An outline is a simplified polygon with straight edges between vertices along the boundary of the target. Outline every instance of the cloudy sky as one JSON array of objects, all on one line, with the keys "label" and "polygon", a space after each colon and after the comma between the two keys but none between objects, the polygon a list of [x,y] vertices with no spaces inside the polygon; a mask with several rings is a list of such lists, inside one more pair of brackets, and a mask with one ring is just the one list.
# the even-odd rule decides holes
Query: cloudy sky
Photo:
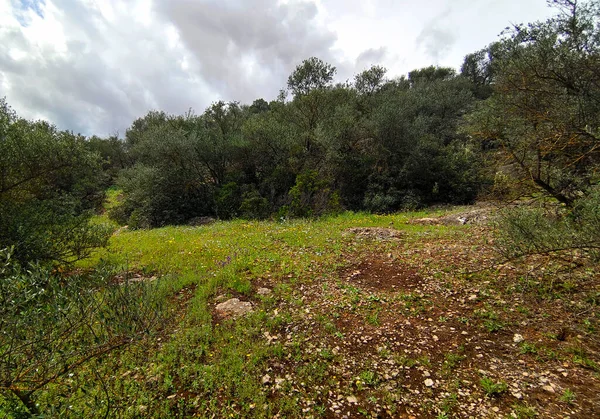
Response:
[{"label": "cloudy sky", "polygon": [[390,77],[402,75],[413,69],[434,64],[458,68],[464,56],[492,42],[505,27],[511,24],[545,19],[553,13],[544,0],[0,0],[0,94],[23,117],[53,121],[58,127],[89,135],[122,134],[134,119],[154,108],[180,114],[193,107],[200,114],[211,102],[221,99],[248,103],[257,98],[274,99],[296,65],[306,58],[316,56],[336,66],[341,82],[376,63],[388,68]]}]

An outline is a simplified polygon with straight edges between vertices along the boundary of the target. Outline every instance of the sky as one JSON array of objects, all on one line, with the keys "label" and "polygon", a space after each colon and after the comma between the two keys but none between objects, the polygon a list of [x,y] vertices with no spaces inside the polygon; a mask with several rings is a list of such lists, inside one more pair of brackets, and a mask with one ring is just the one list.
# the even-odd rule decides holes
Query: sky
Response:
[{"label": "sky", "polygon": [[495,41],[506,26],[546,19],[554,13],[542,0],[77,0],[0,0],[0,94],[20,116],[30,119],[45,119],[64,129],[87,135],[123,135],[132,122],[152,109],[180,115],[191,108],[199,114],[215,100],[250,102],[258,98],[273,100],[286,84],[287,77],[302,60],[315,56],[337,67],[336,81],[351,80],[354,75],[374,65],[386,66],[389,78],[401,76],[414,69],[434,65],[459,68],[465,55],[480,49]]}]

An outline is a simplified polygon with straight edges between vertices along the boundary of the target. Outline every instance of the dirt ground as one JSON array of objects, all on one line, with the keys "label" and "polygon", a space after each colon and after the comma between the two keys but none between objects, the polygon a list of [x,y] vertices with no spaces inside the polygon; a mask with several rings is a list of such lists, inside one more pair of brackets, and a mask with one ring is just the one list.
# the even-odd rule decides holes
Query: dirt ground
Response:
[{"label": "dirt ground", "polygon": [[347,233],[355,240],[368,242],[368,253],[345,255],[351,267],[309,282],[301,281],[293,300],[280,302],[276,310],[290,312],[293,320],[278,334],[266,338],[287,345],[298,344],[297,337],[302,335],[301,350],[319,355],[323,360],[323,374],[330,380],[307,391],[311,384],[300,371],[307,368],[306,359],[289,359],[269,366],[267,383],[274,397],[287,397],[291,394],[313,394],[298,400],[308,411],[316,404],[324,405],[326,417],[468,418],[491,417],[600,418],[600,340],[597,333],[600,282],[594,270],[577,263],[560,263],[541,257],[503,264],[491,245],[490,231],[483,226],[472,226],[442,238],[425,234],[414,240],[392,229],[354,229]]}]

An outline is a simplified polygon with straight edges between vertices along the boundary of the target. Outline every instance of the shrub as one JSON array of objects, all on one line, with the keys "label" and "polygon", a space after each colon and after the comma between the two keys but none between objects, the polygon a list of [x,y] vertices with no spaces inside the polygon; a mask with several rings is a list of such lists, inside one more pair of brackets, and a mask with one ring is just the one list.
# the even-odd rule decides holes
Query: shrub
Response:
[{"label": "shrub", "polygon": [[338,212],[341,210],[339,195],[330,189],[329,182],[325,179],[320,177],[317,171],[308,171],[298,175],[296,180],[296,184],[290,189],[289,194],[291,201],[289,208],[289,215],[299,217],[317,217],[326,214]]},{"label": "shrub", "polygon": [[503,214],[498,223],[498,238],[496,242],[498,248],[505,258],[514,258],[535,254],[563,253],[576,251],[589,258],[596,261],[600,259],[600,187],[596,186],[585,196],[575,201],[574,208],[570,211],[563,207],[554,207],[554,212],[544,208],[520,208],[508,210]]},{"label": "shrub", "polygon": [[2,174],[0,185],[0,248],[13,247],[12,257],[23,263],[31,261],[49,262],[53,261],[70,262],[86,256],[92,248],[103,245],[108,237],[108,231],[98,226],[90,225],[89,220],[93,213],[100,205],[104,196],[99,156],[90,151],[83,137],[59,129],[43,121],[32,122],[18,117],[4,101],[0,98],[0,170]]},{"label": "shrub", "polygon": [[255,219],[262,219],[268,216],[269,208],[269,204],[267,199],[261,196],[259,192],[255,189],[251,189],[243,194],[242,198],[242,202],[240,206],[240,210],[242,218]]},{"label": "shrub", "polygon": [[12,249],[0,250],[0,355],[0,408],[32,415],[43,413],[36,401],[37,396],[50,385],[67,385],[68,376],[88,362],[147,335],[162,322],[160,305],[155,297],[156,292],[144,284],[118,284],[111,281],[111,271],[104,266],[91,273],[71,275],[67,277],[42,266],[32,264],[25,270],[12,256]]}]

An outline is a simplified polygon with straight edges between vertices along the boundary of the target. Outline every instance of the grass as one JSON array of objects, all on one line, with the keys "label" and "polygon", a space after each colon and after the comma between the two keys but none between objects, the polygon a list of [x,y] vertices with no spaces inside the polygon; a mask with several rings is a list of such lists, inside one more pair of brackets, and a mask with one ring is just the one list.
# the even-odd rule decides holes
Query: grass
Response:
[{"label": "grass", "polygon": [[[468,227],[451,227],[405,224],[408,219],[440,214],[424,212],[380,215],[346,213],[318,220],[264,221],[237,220],[196,227],[184,226],[132,231],[122,228],[111,238],[110,245],[77,267],[93,269],[102,264],[151,281],[154,293],[164,302],[166,322],[148,339],[90,363],[63,382],[50,387],[38,402],[55,410],[51,416],[74,417],[101,417],[105,411],[117,412],[119,417],[320,417],[336,415],[331,405],[356,397],[355,411],[370,416],[397,416],[408,399],[430,417],[452,417],[465,401],[464,394],[487,394],[486,403],[513,403],[503,396],[508,387],[500,378],[469,379],[479,358],[471,357],[474,345],[465,340],[476,334],[483,340],[505,339],[518,325],[513,316],[536,315],[536,306],[521,298],[510,316],[510,303],[494,303],[502,292],[502,281],[494,282],[497,273],[481,272],[466,279],[460,263],[440,261],[430,251],[431,242],[449,244],[470,234]],[[339,273],[374,254],[383,255],[383,260],[416,268],[431,288],[381,290],[344,279]],[[237,297],[253,304],[254,312],[235,321],[217,316],[214,310],[215,298]],[[344,234],[350,227],[391,227],[406,232],[398,241],[380,241]],[[560,362],[570,360],[591,371],[598,371],[595,354],[569,342],[570,354]],[[528,353],[527,363],[537,362],[539,357],[549,358],[544,343],[523,343],[511,347],[515,358]],[[459,297],[441,295],[455,292],[459,287],[478,288],[476,301],[465,300],[465,310],[450,310],[445,304],[462,304]],[[420,394],[429,400],[411,399],[410,386],[424,389],[425,370],[430,373],[436,384]],[[579,397],[567,392],[552,397],[574,407],[585,397],[580,388],[571,386]],[[526,398],[512,408],[518,417],[529,417],[530,412]],[[590,314],[590,321],[581,320],[582,333],[593,333],[598,324]],[[419,337],[421,327],[439,329],[440,342],[430,340],[428,331]],[[315,310],[319,305],[308,296],[321,296],[331,310]],[[519,296],[538,292],[531,287],[507,296]],[[260,286],[271,289],[270,295],[260,296],[255,292]],[[356,336],[374,338],[366,343],[356,342]],[[104,214],[94,222],[109,223]]]},{"label": "grass", "polygon": [[[390,223],[400,226],[417,239],[422,234],[433,236],[447,234],[452,228],[411,225],[403,223],[411,217],[430,215],[426,213],[383,215],[345,213],[338,216],[316,220],[295,220],[283,222],[237,220],[198,227],[172,226],[151,230],[118,231],[111,239],[109,247],[94,254],[92,258],[80,263],[79,268],[92,268],[100,263],[116,266],[125,271],[138,273],[145,277],[156,276],[161,293],[168,299],[185,289],[195,290],[185,308],[185,317],[149,354],[133,347],[100,367],[105,370],[116,369],[122,375],[130,370],[136,372],[125,376],[117,383],[107,385],[109,394],[126,394],[131,401],[124,418],[150,412],[155,417],[186,416],[198,411],[223,417],[266,416],[294,417],[322,413],[322,405],[303,406],[293,399],[270,399],[271,388],[278,387],[291,391],[291,382],[273,373],[270,384],[265,386],[262,381],[268,362],[294,363],[298,378],[306,385],[301,389],[305,399],[320,400],[318,387],[327,386],[336,358],[331,348],[325,347],[309,355],[303,348],[304,337],[299,332],[285,345],[281,343],[282,333],[291,319],[284,315],[273,317],[267,314],[268,298],[255,312],[240,320],[214,323],[209,301],[217,295],[251,295],[255,281],[275,283],[273,299],[282,300],[297,305],[300,301],[296,286],[298,282],[307,283],[332,275],[342,267],[354,262],[347,255],[361,253],[367,246],[345,236],[344,230],[351,227],[389,227]],[[357,307],[364,302],[370,304],[365,321],[374,326],[378,325],[380,310],[378,298],[367,298],[358,288],[347,286],[349,302]],[[371,388],[377,385],[378,379],[375,371],[363,370],[358,380],[360,387]],[[339,339],[344,337],[330,318],[322,317],[317,320],[328,334]],[[279,341],[267,342],[262,334],[279,335]],[[110,223],[104,214],[95,221]],[[91,391],[101,394],[101,386]]]}]

